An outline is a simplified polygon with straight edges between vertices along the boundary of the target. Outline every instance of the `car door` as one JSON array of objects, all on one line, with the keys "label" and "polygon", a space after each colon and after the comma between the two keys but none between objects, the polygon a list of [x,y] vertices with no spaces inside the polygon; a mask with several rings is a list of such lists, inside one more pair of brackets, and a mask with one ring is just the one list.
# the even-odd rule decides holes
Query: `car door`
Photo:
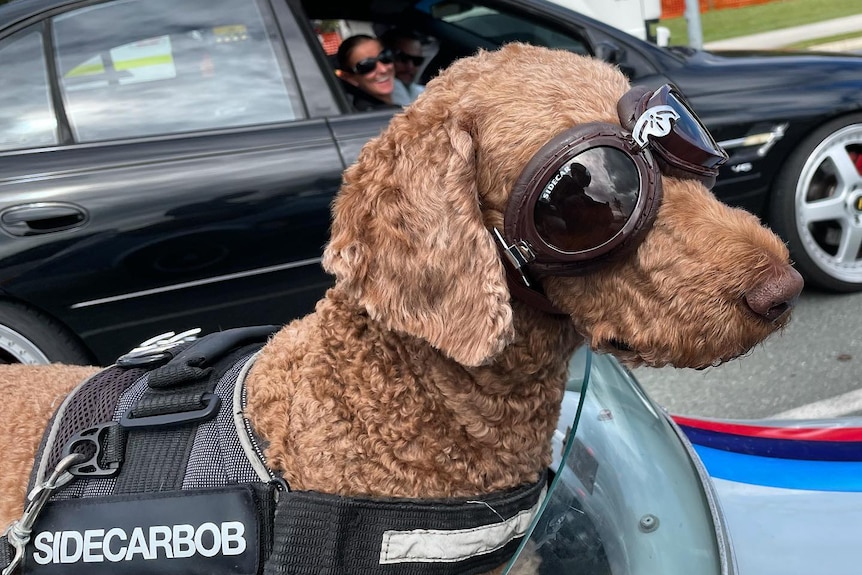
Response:
[{"label": "car door", "polygon": [[[33,310],[32,322],[48,319],[75,335],[104,364],[143,339],[160,332],[201,326],[205,331],[255,323],[280,323],[309,310],[331,281],[319,266],[321,251],[328,232],[330,202],[339,185],[344,163],[324,117],[338,108],[331,94],[307,95],[300,82],[319,81],[320,69],[295,70],[295,60],[309,59],[309,54],[288,52],[269,3],[259,0],[117,0],[108,2],[68,4],[0,34],[0,182],[0,289],[13,304]],[[291,45],[291,50],[309,50],[304,42]],[[33,326],[6,326],[26,332]]]}]

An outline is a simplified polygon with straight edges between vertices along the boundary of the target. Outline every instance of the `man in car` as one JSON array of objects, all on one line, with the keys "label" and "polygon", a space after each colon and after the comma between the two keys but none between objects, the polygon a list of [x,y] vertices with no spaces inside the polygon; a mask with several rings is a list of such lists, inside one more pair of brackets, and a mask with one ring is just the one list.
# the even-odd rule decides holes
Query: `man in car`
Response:
[{"label": "man in car", "polygon": [[393,52],[396,81],[392,94],[392,102],[404,106],[413,102],[424,89],[424,86],[416,83],[418,73],[425,60],[420,39],[413,33],[408,30],[396,27],[389,30],[382,35],[381,39],[386,47]]}]

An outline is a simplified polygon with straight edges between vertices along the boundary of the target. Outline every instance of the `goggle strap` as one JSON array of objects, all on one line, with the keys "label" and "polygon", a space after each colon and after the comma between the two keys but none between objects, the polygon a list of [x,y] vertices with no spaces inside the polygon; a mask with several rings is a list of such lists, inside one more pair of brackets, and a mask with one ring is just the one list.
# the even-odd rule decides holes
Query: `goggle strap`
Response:
[{"label": "goggle strap", "polygon": [[541,290],[541,287],[528,287],[516,277],[512,266],[506,264],[507,260],[504,260],[504,265],[507,284],[512,298],[538,310],[552,315],[565,316],[569,315],[558,309],[547,297]]}]

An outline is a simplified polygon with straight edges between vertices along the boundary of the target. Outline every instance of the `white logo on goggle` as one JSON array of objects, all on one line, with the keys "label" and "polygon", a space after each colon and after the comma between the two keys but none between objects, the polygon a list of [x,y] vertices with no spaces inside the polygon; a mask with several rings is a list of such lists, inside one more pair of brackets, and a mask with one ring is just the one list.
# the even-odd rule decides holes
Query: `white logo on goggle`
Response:
[{"label": "white logo on goggle", "polygon": [[552,192],[561,179],[571,173],[571,166],[572,162],[570,162],[562,167],[559,171],[546,186],[540,196],[540,201],[548,201]]},{"label": "white logo on goggle", "polygon": [[648,108],[636,121],[632,131],[632,135],[637,144],[643,149],[648,145],[650,136],[659,138],[668,135],[673,129],[674,122],[680,119],[679,115],[670,105],[662,105]]}]

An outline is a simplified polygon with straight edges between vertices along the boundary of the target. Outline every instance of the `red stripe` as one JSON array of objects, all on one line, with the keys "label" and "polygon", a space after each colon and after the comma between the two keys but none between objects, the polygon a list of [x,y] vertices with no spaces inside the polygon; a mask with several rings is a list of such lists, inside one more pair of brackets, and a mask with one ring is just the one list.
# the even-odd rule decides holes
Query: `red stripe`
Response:
[{"label": "red stripe", "polygon": [[821,428],[813,427],[789,427],[785,426],[777,427],[731,423],[722,421],[704,420],[674,415],[673,420],[680,425],[721,433],[754,437],[791,440],[847,442],[862,442],[862,427],[825,427]]}]

